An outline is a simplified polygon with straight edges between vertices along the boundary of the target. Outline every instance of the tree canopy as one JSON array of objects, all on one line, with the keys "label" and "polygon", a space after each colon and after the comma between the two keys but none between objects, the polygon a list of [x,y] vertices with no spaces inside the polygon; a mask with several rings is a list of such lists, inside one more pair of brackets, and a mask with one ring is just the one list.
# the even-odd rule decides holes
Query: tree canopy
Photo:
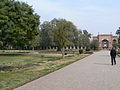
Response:
[{"label": "tree canopy", "polygon": [[54,19],[49,22],[50,21],[46,21],[42,23],[44,24],[41,24],[41,42],[40,40],[41,46],[49,47],[50,46],[57,46],[58,48],[58,50],[62,50],[63,52],[63,56],[64,54],[64,47],[68,46],[72,46],[87,47],[91,47],[89,46],[90,44],[90,40],[91,34],[86,30],[78,30],[76,26],[70,21],[68,21],[64,19],[58,19],[54,18]]},{"label": "tree canopy", "polygon": [[0,45],[4,47],[12,47],[16,48],[17,47],[21,47],[30,46],[30,41],[34,40],[37,34],[38,35],[39,33],[39,25],[40,23],[39,18],[41,17],[34,13],[34,12],[33,8],[27,4],[26,3],[13,0],[0,0]]},{"label": "tree canopy", "polygon": [[116,34],[119,36],[118,41],[119,45],[120,43],[120,26],[119,28],[116,32]]},{"label": "tree canopy", "polygon": [[40,16],[35,13],[32,7],[26,3],[13,0],[0,0],[0,48],[8,48],[8,49],[12,48],[19,49],[17,48],[32,47],[36,47],[39,43],[39,46],[47,47],[52,46],[56,46],[61,50],[63,47],[68,46],[75,46],[84,47],[88,47],[90,43],[90,38],[91,34],[86,30],[78,30],[76,26],[70,21],[68,21],[64,19],[58,19],[54,18],[53,20],[49,21],[44,21],[40,26]]},{"label": "tree canopy", "polygon": [[[41,42],[41,46],[60,46],[58,47],[64,46],[68,46],[72,45],[71,46],[75,45],[78,46],[78,31],[75,25],[71,22],[64,19],[58,19],[54,18],[54,19],[49,22],[50,21],[46,21],[42,23],[44,24],[41,24],[41,40],[42,38]],[[61,43],[62,41],[65,42],[63,46],[63,43]]]}]

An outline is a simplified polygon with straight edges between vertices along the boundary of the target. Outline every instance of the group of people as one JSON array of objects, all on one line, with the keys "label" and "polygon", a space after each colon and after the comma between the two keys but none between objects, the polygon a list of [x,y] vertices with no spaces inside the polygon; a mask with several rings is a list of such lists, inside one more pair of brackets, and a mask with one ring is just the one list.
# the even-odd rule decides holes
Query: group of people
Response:
[{"label": "group of people", "polygon": [[116,52],[115,48],[112,48],[110,52],[111,60],[111,65],[116,65]]}]

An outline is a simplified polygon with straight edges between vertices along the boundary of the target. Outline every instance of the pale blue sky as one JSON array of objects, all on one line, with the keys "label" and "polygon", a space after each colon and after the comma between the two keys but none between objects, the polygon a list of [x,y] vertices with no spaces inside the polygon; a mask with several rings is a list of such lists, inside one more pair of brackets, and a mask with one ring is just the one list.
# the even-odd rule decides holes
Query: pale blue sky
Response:
[{"label": "pale blue sky", "polygon": [[111,31],[114,35],[120,24],[120,0],[18,0],[21,1],[26,2],[30,5],[32,5],[36,13],[40,15],[41,17],[41,22],[45,21],[49,21],[53,19],[54,18],[65,18],[67,20],[71,21],[80,29],[87,29],[87,30],[95,35],[99,33],[98,32],[101,34],[109,34]]}]

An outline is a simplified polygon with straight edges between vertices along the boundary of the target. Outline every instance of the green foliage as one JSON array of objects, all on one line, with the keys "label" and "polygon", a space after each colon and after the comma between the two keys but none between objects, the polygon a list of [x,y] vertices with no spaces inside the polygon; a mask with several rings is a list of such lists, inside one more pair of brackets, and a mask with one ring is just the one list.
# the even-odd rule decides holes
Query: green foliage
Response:
[{"label": "green foliage", "polygon": [[[41,46],[46,46],[44,47],[53,46],[58,46],[58,48],[62,48],[60,47],[70,45],[76,45],[77,47],[78,43],[78,32],[76,26],[71,22],[64,19],[53,19],[53,20],[49,22],[47,21],[43,22],[43,24],[41,26]],[[64,45],[60,42],[65,42]],[[60,36],[61,35],[63,36]]]},{"label": "green foliage", "polygon": [[70,33],[69,35],[70,27],[70,23],[64,19],[57,19],[59,20],[55,19],[51,22],[53,22],[53,27],[54,39],[57,46],[60,47],[61,51],[62,49],[62,57],[64,57],[64,47],[71,44],[72,43],[69,37]]},{"label": "green foliage", "polygon": [[79,40],[77,39],[79,39],[78,35],[78,31],[75,25],[71,22],[64,19],[53,19],[53,20],[49,22],[47,21],[43,22],[43,24],[41,26],[41,38],[40,45],[46,47],[52,46],[56,46],[58,47],[58,51],[60,51],[62,49],[64,52],[63,48],[64,49],[63,47],[68,46],[78,46],[79,44]]},{"label": "green foliage", "polygon": [[55,45],[54,40],[53,29],[51,23],[47,21],[45,21],[45,23],[44,21],[42,25],[41,23],[41,36],[40,45],[46,47],[50,46],[54,46]]},{"label": "green foliage", "polygon": [[34,9],[33,11],[32,7],[25,3],[17,1],[11,0],[1,0],[0,3],[0,41],[4,42],[3,43],[3,46],[6,47],[23,47],[29,45],[29,41],[34,40],[39,31],[39,16],[36,14],[34,14]]},{"label": "green foliage", "polygon": [[116,34],[120,36],[120,26],[119,28],[116,32]]},{"label": "green foliage", "polygon": [[113,48],[117,48],[118,46],[118,44],[117,43],[113,43],[112,46]]},{"label": "green foliage", "polygon": [[98,40],[93,40],[90,45],[91,49],[94,50],[98,50],[99,46],[99,44]]},{"label": "green foliage", "polygon": [[90,48],[86,48],[86,51],[90,51]]},{"label": "green foliage", "polygon": [[119,45],[120,43],[120,26],[119,28],[116,32],[116,34],[119,36],[118,41]]},{"label": "green foliage", "polygon": [[83,53],[83,49],[80,49],[79,52],[79,54],[82,54]]},{"label": "green foliage", "polygon": [[82,37],[82,46],[84,47],[88,47],[90,45],[90,41],[87,35],[83,34]]},{"label": "green foliage", "polygon": [[83,30],[83,34],[87,36],[89,38],[91,38],[91,34],[90,33],[89,34],[87,30]]},{"label": "green foliage", "polygon": [[43,24],[41,26],[41,39],[40,44],[42,47],[57,46],[58,48],[57,52],[58,51],[62,51],[62,56],[64,56],[64,47],[69,46],[77,46],[85,48],[90,48],[90,42],[91,34],[86,30],[78,30],[75,25],[71,22],[64,19],[55,19],[57,18],[53,19],[53,20],[49,22],[47,21],[43,22]]},{"label": "green foliage", "polygon": [[89,48],[90,44],[90,42],[91,34],[87,32],[89,31],[85,30],[81,31],[83,30],[79,30],[78,33],[78,43],[80,44],[77,44],[81,47],[84,47]]},{"label": "green foliage", "polygon": [[53,28],[54,34],[54,39],[56,43],[57,46],[63,47],[69,45],[71,43],[69,37],[70,33],[69,35],[69,24],[66,20],[62,19],[58,19],[58,20],[53,21],[56,22],[56,23]]},{"label": "green foliage", "polygon": [[0,41],[0,50],[3,46],[3,43],[4,42]]}]

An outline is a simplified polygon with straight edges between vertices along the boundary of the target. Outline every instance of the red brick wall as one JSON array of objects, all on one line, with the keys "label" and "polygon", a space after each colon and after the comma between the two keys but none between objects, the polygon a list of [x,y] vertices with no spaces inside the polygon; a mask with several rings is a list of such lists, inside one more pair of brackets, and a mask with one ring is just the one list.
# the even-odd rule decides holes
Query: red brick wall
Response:
[{"label": "red brick wall", "polygon": [[112,34],[102,34],[97,36],[92,38],[94,39],[93,40],[97,39],[96,38],[97,37],[99,38],[97,38],[99,41],[99,48],[102,49],[103,49],[102,45],[102,41],[105,40],[107,40],[109,44],[108,48],[106,49],[111,49],[112,48],[113,40],[114,40],[118,41],[118,37],[116,36],[112,36]]}]

